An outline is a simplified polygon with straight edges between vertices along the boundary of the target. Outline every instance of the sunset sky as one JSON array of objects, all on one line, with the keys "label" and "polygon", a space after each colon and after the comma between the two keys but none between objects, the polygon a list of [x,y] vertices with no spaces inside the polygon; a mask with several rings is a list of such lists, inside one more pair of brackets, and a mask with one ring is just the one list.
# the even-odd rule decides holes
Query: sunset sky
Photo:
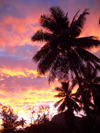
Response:
[{"label": "sunset sky", "polygon": [[[53,104],[58,100],[53,97],[56,93],[54,90],[55,86],[59,85],[56,81],[54,85],[49,85],[48,82],[48,74],[47,74],[43,77],[38,77],[37,70],[37,65],[36,63],[32,61],[32,58],[36,52],[40,49],[43,44],[38,42],[33,42],[32,43],[31,38],[34,34],[40,27],[39,21],[40,15],[49,13],[49,7],[54,6],[60,6],[65,12],[65,13],[69,12],[68,13],[69,18],[71,21],[76,12],[80,9],[80,10],[79,14],[83,12],[85,8],[88,8],[89,10],[90,15],[87,16],[87,20],[82,33],[81,36],[89,36],[94,35],[100,38],[100,28],[99,24],[100,12],[100,0],[0,0],[0,103],[4,105],[10,105],[16,112],[18,111],[19,115],[24,117],[29,108],[32,108],[33,106],[37,107],[38,105],[45,104],[49,105],[51,108],[51,113],[53,113]],[[100,53],[99,55],[100,49],[98,48],[94,48],[90,50],[99,57],[100,57]]]}]

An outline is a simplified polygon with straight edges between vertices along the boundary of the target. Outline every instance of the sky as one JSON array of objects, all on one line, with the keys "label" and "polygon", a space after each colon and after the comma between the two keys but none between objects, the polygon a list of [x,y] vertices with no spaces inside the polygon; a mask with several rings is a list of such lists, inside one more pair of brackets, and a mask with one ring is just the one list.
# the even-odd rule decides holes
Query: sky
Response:
[{"label": "sky", "polygon": [[[51,113],[55,112],[54,111],[53,105],[58,99],[53,96],[58,93],[53,89],[61,84],[57,82],[56,80],[54,84],[49,85],[48,82],[48,74],[45,75],[41,77],[38,77],[37,68],[37,64],[31,60],[33,59],[32,58],[36,52],[40,49],[43,44],[44,43],[36,42],[32,42],[30,38],[34,35],[37,30],[41,28],[39,23],[39,19],[42,14],[48,14],[49,12],[49,8],[52,6],[60,6],[65,12],[65,13],[69,12],[68,13],[69,18],[71,21],[76,12],[80,9],[79,15],[80,14],[81,14],[87,7],[90,14],[86,17],[87,19],[82,33],[81,36],[93,36],[91,35],[97,36],[100,40],[100,28],[99,24],[100,12],[100,0],[0,0],[0,103],[4,105],[9,105],[22,117],[26,117],[26,113],[27,113],[29,108],[37,107],[42,104],[51,106]],[[100,49],[99,47],[93,48],[89,50],[100,58]]]}]

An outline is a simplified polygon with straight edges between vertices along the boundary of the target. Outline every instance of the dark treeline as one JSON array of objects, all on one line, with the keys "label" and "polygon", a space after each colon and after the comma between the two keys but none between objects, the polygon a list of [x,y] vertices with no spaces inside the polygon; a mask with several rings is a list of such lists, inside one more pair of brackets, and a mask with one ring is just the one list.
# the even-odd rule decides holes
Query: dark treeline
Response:
[{"label": "dark treeline", "polygon": [[[35,110],[33,106],[31,109],[27,109],[30,111],[26,113],[30,114],[29,115],[28,120],[30,119],[31,120],[29,124],[29,121],[27,124],[27,120],[26,120],[23,118],[19,118],[18,113],[14,113],[14,110],[9,106],[5,106],[1,104],[0,107],[0,117],[2,121],[1,128],[1,132],[6,133],[18,132],[21,131],[19,132],[24,131],[22,132],[26,131],[27,128],[29,131],[29,128],[31,128],[32,125],[32,127],[31,131],[32,130],[34,126],[34,128],[43,123],[44,124],[48,123],[49,121],[50,123],[51,118],[51,114],[50,116],[49,111],[50,107],[47,105],[41,105],[38,107],[39,108]],[[37,114],[37,117],[34,115]],[[31,126],[29,127],[26,126]]]},{"label": "dark treeline", "polygon": [[[81,118],[79,117],[77,117],[71,113],[69,109],[68,108],[65,112],[65,124],[63,123],[57,122],[57,123],[53,121],[54,116],[51,121],[50,117],[49,119],[49,114],[47,113],[38,114],[37,118],[35,118],[35,119],[32,123],[28,124],[28,127],[26,124],[27,121],[22,118],[19,121],[18,119],[18,115],[14,113],[13,109],[11,107],[7,106],[2,106],[1,111],[2,126],[1,132],[4,133],[57,133],[55,132],[62,133],[74,133],[72,132],[79,133],[88,133],[89,131],[88,124],[87,120],[85,116]],[[100,131],[100,128],[97,124],[99,124],[98,121],[97,121],[96,126],[97,131]],[[40,107],[45,108],[47,107],[42,105],[42,106]],[[94,119],[96,120],[98,119]]]}]

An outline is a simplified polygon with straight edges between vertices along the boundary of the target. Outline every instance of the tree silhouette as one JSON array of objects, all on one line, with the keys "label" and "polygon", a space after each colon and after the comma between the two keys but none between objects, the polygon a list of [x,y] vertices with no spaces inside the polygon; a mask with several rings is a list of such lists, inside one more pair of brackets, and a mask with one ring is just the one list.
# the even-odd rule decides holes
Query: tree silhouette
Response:
[{"label": "tree silhouette", "polygon": [[[100,112],[100,77],[97,75],[99,70],[100,70],[100,66],[96,67],[93,67],[90,63],[90,62],[87,63],[87,67],[84,68],[84,78],[81,78],[82,87],[84,91],[86,100],[89,107],[90,105],[94,110],[96,113],[99,112]],[[80,93],[80,89],[79,90],[78,88],[77,93]],[[78,82],[74,80],[76,84]],[[80,95],[82,94],[78,94],[78,96]]]},{"label": "tree silhouette", "polygon": [[49,111],[50,107],[47,105],[40,105],[39,107],[39,111],[37,112],[38,116],[36,120],[33,122],[36,124],[44,123],[48,123],[50,119],[49,118]]},{"label": "tree silhouette", "polygon": [[9,133],[7,132],[14,132],[14,131],[16,128],[17,127],[20,125],[18,119],[17,121],[18,117],[16,114],[15,115],[12,108],[8,106],[9,107],[5,106],[2,106],[1,113],[0,112],[2,120],[3,132],[7,133],[5,132]]},{"label": "tree silhouette", "polygon": [[21,118],[19,122],[19,125],[23,126],[22,127],[23,129],[26,123],[26,120],[23,119],[25,118]]},{"label": "tree silhouette", "polygon": [[87,89],[88,87],[87,92],[91,94],[89,94],[91,98],[92,97],[93,97],[94,109],[95,112],[99,112],[98,111],[100,112],[100,78],[97,74],[99,69],[100,71],[100,65],[99,67],[95,67],[95,69],[88,61],[87,66],[87,67],[85,71],[84,76],[86,80],[85,82]]},{"label": "tree silhouette", "polygon": [[[65,111],[65,119],[66,125],[70,131],[71,133],[74,129],[75,131],[75,124],[74,122],[75,116],[73,111],[77,111],[76,112],[80,111],[81,107],[80,109],[79,102],[80,102],[78,98],[76,98],[75,94],[76,93],[72,94],[72,88],[73,87],[69,86],[69,82],[61,82],[62,86],[59,88],[60,87],[54,88],[59,92],[56,96],[55,94],[55,97],[62,98],[54,104],[55,107],[59,105],[60,104],[59,108],[58,106],[58,111],[60,112]],[[67,110],[66,108],[67,106]]]},{"label": "tree silhouette", "polygon": [[81,83],[79,76],[81,76],[83,72],[83,67],[88,60],[96,66],[98,65],[97,62],[100,62],[100,59],[86,50],[87,49],[91,48],[91,47],[100,45],[100,41],[99,41],[93,36],[86,37],[82,37],[78,38],[81,33],[82,30],[85,22],[86,20],[86,15],[88,15],[89,14],[86,8],[83,13],[77,18],[79,11],[75,14],[71,23],[70,22],[68,18],[68,13],[66,14],[59,8],[61,7],[51,7],[50,10],[50,15],[41,15],[40,22],[41,26],[46,29],[46,31],[42,30],[38,30],[32,38],[32,41],[45,41],[45,45],[34,55],[33,60],[36,60],[34,61],[38,62],[38,71],[40,74],[44,74],[48,71],[50,71],[49,81],[55,81],[53,80],[57,77],[59,80],[64,78],[68,78],[69,72],[73,74],[74,73],[77,79],[81,93],[86,113],[91,124],[90,116],[87,103],[85,99],[85,97],[84,92],[82,88]]},{"label": "tree silhouette", "polygon": [[55,107],[59,105],[61,102],[61,104],[58,109],[59,112],[61,112],[65,110],[65,108],[66,106],[70,113],[71,111],[73,113],[74,109],[76,112],[81,110],[80,109],[80,108],[78,104],[79,100],[76,98],[75,94],[72,94],[71,89],[71,87],[69,87],[69,82],[65,83],[67,82],[62,82],[62,84],[61,82],[62,86],[60,89],[59,87],[55,88],[55,89],[60,92],[56,95],[54,96],[60,98],[62,98],[54,104]]}]

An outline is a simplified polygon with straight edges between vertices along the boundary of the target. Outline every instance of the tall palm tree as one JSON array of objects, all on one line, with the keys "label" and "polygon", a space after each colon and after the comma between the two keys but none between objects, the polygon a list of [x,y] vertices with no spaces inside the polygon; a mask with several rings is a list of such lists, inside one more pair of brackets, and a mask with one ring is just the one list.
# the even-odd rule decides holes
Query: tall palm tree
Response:
[{"label": "tall palm tree", "polygon": [[54,88],[58,91],[60,92],[56,95],[54,96],[60,98],[62,98],[53,105],[56,107],[61,103],[61,104],[58,109],[58,112],[60,112],[64,111],[67,106],[67,110],[69,110],[72,114],[74,110],[76,111],[80,111],[81,108],[79,107],[78,102],[80,102],[75,96],[75,94],[72,94],[71,87],[69,87],[69,82],[65,83],[67,82],[63,82],[61,83],[62,85],[59,89],[59,87]]},{"label": "tall palm tree", "polygon": [[[79,10],[75,15],[71,23],[70,22],[68,18],[68,14],[69,13],[65,14],[60,7],[51,7],[50,10],[50,15],[41,15],[40,20],[40,22],[41,26],[45,29],[41,30],[43,29],[37,31],[32,38],[32,41],[44,41],[45,43],[45,45],[34,55],[33,60],[37,62],[38,62],[38,71],[40,74],[44,74],[48,71],[50,71],[49,81],[53,81],[56,77],[60,79],[64,78],[68,78],[69,72],[73,74],[74,73],[77,78],[80,88],[83,101],[88,118],[90,119],[89,114],[88,107],[86,103],[84,93],[82,89],[80,80],[79,76],[81,75],[83,71],[83,67],[88,60],[92,62],[95,66],[99,64],[96,62],[100,62],[100,59],[86,50],[87,49],[91,48],[92,46],[96,46],[100,45],[100,41],[96,38],[93,36],[86,37],[82,37],[78,38],[81,33],[82,30],[85,22],[86,20],[86,15],[88,15],[89,14],[86,8],[83,13],[77,17]],[[43,30],[46,29],[46,31]]]},{"label": "tall palm tree", "polygon": [[[85,94],[85,98],[87,102],[88,108],[89,106],[89,111],[91,115],[93,122],[93,126],[94,124],[95,129],[99,127],[97,126],[100,125],[100,76],[98,76],[98,70],[100,70],[100,66],[96,68],[97,67],[93,67],[90,63],[89,61],[87,64],[87,66],[84,70],[84,78],[80,78],[82,84],[82,88],[83,88]],[[76,93],[76,98],[81,98],[80,95],[81,95],[80,91],[79,87]],[[77,80],[75,79],[74,78],[72,87],[77,84]],[[81,102],[81,99],[80,100]]]},{"label": "tall palm tree", "polygon": [[[94,111],[97,112],[95,113],[100,112],[100,76],[98,76],[98,71],[100,70],[100,66],[96,67],[93,67],[90,63],[89,61],[87,64],[87,67],[85,67],[84,72],[84,78],[81,78],[81,81],[83,89],[85,94],[85,98],[87,99],[89,105],[87,106],[95,104],[94,105]],[[93,104],[91,104],[91,101],[93,101]],[[76,91],[79,92],[80,92],[80,90]],[[76,80],[75,83],[77,83]]]}]

